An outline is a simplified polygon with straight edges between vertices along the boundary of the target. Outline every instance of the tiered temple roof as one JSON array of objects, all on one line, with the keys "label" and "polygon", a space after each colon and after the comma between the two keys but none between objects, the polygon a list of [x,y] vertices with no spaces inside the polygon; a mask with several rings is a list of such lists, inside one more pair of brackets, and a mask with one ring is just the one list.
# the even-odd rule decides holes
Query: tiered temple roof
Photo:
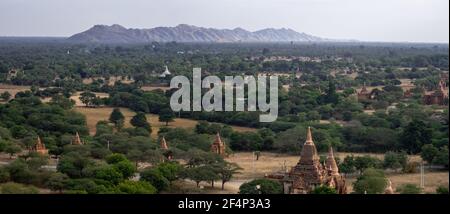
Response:
[{"label": "tiered temple roof", "polygon": [[302,149],[299,162],[291,170],[285,177],[283,180],[284,188],[284,192],[287,193],[302,194],[309,193],[316,187],[323,185],[336,189],[336,193],[342,194],[346,193],[345,179],[340,175],[338,167],[334,157],[333,149],[330,147],[326,161],[323,166],[320,162],[320,158],[312,138],[311,128],[308,126],[305,142]]},{"label": "tiered temple roof", "polygon": [[82,145],[84,144],[81,140],[78,132],[76,132],[76,134],[73,139],[72,141],[72,145]]},{"label": "tiered temple roof", "polygon": [[328,171],[330,175],[335,176],[339,176],[339,170],[334,156],[333,149],[330,145],[328,155],[326,161],[326,168]]},{"label": "tiered temple roof", "polygon": [[45,144],[43,144],[39,136],[38,135],[37,140],[33,148],[32,147],[32,151],[34,151],[43,155],[48,155],[48,151],[45,146]]},{"label": "tiered temple roof", "polygon": [[313,141],[310,127],[308,127],[306,139],[301,152],[300,159],[297,165],[291,170],[291,174],[295,177],[301,177],[302,182],[296,184],[293,188],[303,189],[306,187],[314,185],[319,185],[322,183],[324,175],[323,172],[323,168],[320,162],[320,158],[317,152],[317,150]]},{"label": "tiered temple roof", "polygon": [[222,156],[225,156],[225,145],[223,141],[222,141],[219,133],[217,133],[215,139],[214,143],[211,146],[211,152],[215,153]]}]

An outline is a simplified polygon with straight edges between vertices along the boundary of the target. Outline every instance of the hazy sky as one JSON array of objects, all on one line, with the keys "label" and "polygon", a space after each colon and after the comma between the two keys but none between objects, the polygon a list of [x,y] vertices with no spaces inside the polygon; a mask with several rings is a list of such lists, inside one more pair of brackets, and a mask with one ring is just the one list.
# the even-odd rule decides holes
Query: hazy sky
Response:
[{"label": "hazy sky", "polygon": [[326,38],[341,39],[355,39],[369,41],[449,42],[449,0],[443,0],[0,0],[0,36],[68,36],[85,30],[96,24],[119,24],[129,28],[149,28],[159,26],[174,26],[182,23],[205,27],[226,28],[241,27],[252,31],[270,27],[280,28],[284,27]]}]

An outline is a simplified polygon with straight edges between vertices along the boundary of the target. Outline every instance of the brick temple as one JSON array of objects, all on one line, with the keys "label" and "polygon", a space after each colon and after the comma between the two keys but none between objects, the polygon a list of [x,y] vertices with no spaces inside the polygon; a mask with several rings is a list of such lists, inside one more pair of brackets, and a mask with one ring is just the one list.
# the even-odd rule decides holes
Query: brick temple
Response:
[{"label": "brick temple", "polygon": [[222,141],[219,133],[217,133],[216,136],[215,140],[211,146],[211,152],[222,156],[226,156],[226,150],[225,143]]},{"label": "brick temple", "polygon": [[427,105],[448,105],[449,95],[448,84],[447,86],[446,80],[444,76],[441,76],[437,89],[431,92],[426,92],[423,97],[423,103]]},{"label": "brick temple", "polygon": [[43,155],[48,155],[48,151],[45,146],[45,144],[43,144],[39,136],[38,135],[37,140],[35,144],[32,148],[32,151],[36,152]]},{"label": "brick temple", "polygon": [[345,179],[341,174],[340,176],[338,167],[334,157],[333,149],[330,147],[325,163],[321,165],[319,156],[313,140],[310,127],[308,127],[306,141],[303,146],[301,153],[299,162],[289,172],[285,173],[281,180],[283,184],[285,194],[307,194],[314,190],[314,188],[324,185],[335,189],[338,194],[347,194]]}]

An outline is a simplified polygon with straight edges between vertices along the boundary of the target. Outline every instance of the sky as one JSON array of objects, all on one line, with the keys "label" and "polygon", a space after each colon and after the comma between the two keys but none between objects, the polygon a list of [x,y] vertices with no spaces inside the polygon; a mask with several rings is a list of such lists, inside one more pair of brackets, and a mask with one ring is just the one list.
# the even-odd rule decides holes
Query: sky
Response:
[{"label": "sky", "polygon": [[336,39],[354,39],[364,41],[404,42],[434,42],[449,43],[449,0],[443,0],[0,0],[0,36],[68,36],[84,31],[96,24],[119,24],[128,28],[149,28],[161,26],[175,26],[179,24],[189,24],[203,27],[226,28],[233,28],[240,27],[252,31],[270,27],[277,28],[287,28],[325,38]]}]

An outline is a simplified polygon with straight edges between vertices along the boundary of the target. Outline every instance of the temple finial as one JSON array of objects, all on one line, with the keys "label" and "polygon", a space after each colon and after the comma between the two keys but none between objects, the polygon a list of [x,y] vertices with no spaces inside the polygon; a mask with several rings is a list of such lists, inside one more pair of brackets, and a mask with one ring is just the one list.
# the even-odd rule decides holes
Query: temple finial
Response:
[{"label": "temple finial", "polygon": [[312,133],[311,134],[311,129],[312,128],[308,127],[307,132],[306,140],[305,144],[313,144]]}]

